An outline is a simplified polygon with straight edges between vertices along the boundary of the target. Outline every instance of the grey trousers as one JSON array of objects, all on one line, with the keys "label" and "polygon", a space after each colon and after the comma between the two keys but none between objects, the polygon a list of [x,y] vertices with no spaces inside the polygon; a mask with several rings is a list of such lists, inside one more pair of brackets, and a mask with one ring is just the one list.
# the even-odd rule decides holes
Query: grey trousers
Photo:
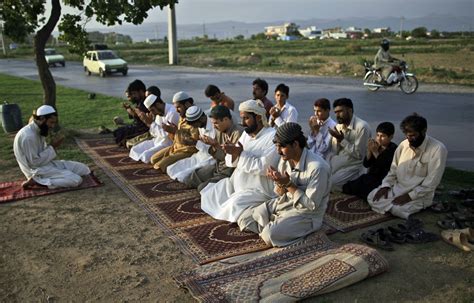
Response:
[{"label": "grey trousers", "polygon": [[196,188],[199,192],[210,183],[216,183],[220,180],[225,178],[230,177],[234,169],[230,168],[225,169],[218,172],[215,164],[199,168],[194,171],[187,177],[183,181],[186,185],[192,188]]}]

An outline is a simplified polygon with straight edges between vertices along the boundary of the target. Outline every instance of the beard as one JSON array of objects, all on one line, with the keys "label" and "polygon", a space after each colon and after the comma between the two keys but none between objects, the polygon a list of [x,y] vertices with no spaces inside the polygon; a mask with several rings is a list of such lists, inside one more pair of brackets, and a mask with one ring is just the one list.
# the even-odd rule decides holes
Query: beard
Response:
[{"label": "beard", "polygon": [[40,125],[39,124],[40,131],[40,135],[44,137],[48,136],[49,131],[49,127],[48,127],[45,122],[44,124]]},{"label": "beard", "polygon": [[255,132],[256,131],[258,126],[256,125],[258,124],[255,124],[251,126],[245,126],[244,130],[247,134],[251,134]]},{"label": "beard", "polygon": [[412,141],[409,141],[410,145],[411,146],[415,148],[419,147],[423,142],[426,136],[427,135],[422,136],[421,134],[419,137]]}]

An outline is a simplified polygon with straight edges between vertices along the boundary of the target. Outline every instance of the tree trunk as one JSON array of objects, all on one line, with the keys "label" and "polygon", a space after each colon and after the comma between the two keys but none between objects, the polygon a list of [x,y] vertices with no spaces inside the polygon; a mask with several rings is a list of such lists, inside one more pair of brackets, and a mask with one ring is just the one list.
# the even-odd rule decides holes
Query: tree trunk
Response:
[{"label": "tree trunk", "polygon": [[49,66],[45,58],[45,52],[44,50],[47,42],[51,34],[59,20],[61,15],[61,7],[60,0],[51,0],[52,7],[50,16],[47,22],[36,34],[34,38],[34,44],[35,58],[38,70],[39,77],[43,87],[43,104],[50,105],[56,108],[56,85],[53,77],[49,69]]}]

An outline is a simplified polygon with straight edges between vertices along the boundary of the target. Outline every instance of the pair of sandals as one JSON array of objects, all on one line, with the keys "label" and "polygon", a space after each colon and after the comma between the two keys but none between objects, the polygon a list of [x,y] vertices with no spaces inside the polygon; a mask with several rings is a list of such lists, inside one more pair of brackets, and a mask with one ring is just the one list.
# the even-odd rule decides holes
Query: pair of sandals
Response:
[{"label": "pair of sandals", "polygon": [[437,225],[443,229],[448,230],[461,229],[470,228],[474,228],[474,209],[464,208],[458,208],[458,211],[453,212],[447,215],[445,219],[437,221]]},{"label": "pair of sandals", "polygon": [[445,230],[441,232],[441,236],[444,241],[466,252],[474,251],[474,228],[464,228],[466,229]]},{"label": "pair of sandals", "polygon": [[394,250],[392,243],[402,244],[407,243],[416,244],[432,242],[439,240],[439,236],[435,234],[426,231],[422,229],[423,224],[421,220],[417,219],[412,219],[410,218],[404,223],[389,226],[386,228],[382,228],[375,230],[370,230],[360,236],[361,241],[369,245],[390,251]]}]

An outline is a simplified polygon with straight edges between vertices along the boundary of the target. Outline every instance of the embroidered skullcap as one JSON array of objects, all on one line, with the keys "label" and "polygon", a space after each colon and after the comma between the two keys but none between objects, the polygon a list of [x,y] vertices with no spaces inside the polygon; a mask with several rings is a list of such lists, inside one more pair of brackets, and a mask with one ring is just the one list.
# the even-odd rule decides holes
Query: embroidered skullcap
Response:
[{"label": "embroidered skullcap", "polygon": [[250,112],[255,114],[261,116],[262,120],[263,126],[266,127],[268,126],[268,122],[266,116],[266,110],[262,101],[260,100],[255,100],[251,99],[240,103],[239,107],[239,111],[242,112]]},{"label": "embroidered skullcap", "polygon": [[150,94],[144,101],[144,103],[145,107],[149,110],[152,105],[154,104],[157,99],[157,96],[156,96],[152,94]]},{"label": "embroidered skullcap", "polygon": [[48,105],[41,105],[36,111],[36,116],[42,116],[50,114],[57,112],[56,111],[52,106]]},{"label": "embroidered skullcap", "polygon": [[197,106],[190,106],[186,111],[186,121],[191,122],[198,120],[203,114],[203,113],[202,109]]},{"label": "embroidered skullcap", "polygon": [[188,94],[182,91],[178,91],[180,92],[175,93],[173,97],[173,103],[181,102],[187,100],[187,99],[191,99]]},{"label": "embroidered skullcap", "polygon": [[293,142],[302,136],[304,136],[301,126],[299,124],[292,122],[288,122],[281,125],[277,128],[274,140],[277,144],[278,143],[288,144]]}]

